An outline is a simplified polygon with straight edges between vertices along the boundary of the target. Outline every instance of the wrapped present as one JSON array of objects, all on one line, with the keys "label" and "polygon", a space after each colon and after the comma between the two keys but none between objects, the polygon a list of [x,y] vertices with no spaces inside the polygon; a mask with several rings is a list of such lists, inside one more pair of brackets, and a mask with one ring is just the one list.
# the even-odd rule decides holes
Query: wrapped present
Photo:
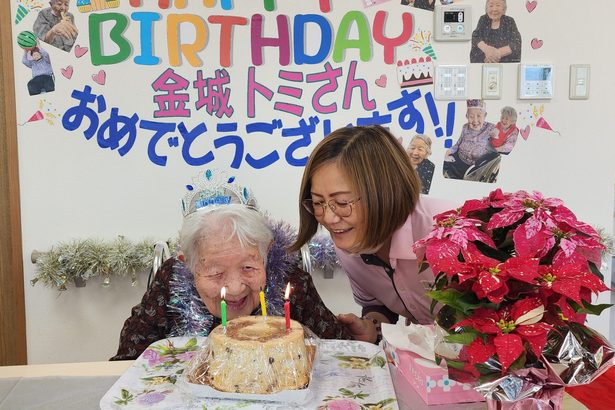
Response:
[{"label": "wrapped present", "polygon": [[473,389],[472,384],[460,383],[450,379],[446,367],[436,364],[433,345],[434,341],[433,329],[429,326],[416,325],[404,326],[383,324],[382,328],[384,349],[388,360],[403,378],[402,383],[410,385],[420,396],[427,405],[473,402],[485,401],[484,397]]}]

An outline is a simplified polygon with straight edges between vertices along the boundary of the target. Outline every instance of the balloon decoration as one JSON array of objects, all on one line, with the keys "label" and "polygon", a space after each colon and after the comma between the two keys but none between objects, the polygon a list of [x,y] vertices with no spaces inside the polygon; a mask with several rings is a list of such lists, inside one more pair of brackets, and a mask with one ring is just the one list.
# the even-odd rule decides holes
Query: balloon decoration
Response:
[{"label": "balloon decoration", "polygon": [[25,50],[29,50],[37,46],[37,36],[31,31],[23,31],[18,34],[17,39],[17,43],[21,48]]}]

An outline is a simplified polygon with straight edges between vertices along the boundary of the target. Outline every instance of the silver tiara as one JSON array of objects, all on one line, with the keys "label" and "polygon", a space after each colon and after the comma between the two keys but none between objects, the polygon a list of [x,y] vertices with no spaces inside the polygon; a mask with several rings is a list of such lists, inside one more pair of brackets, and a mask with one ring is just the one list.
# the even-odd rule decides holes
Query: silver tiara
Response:
[{"label": "silver tiara", "polygon": [[184,217],[203,209],[209,210],[214,209],[220,206],[231,204],[241,204],[257,210],[258,206],[251,190],[236,183],[234,176],[227,176],[224,172],[208,170],[192,178],[192,183],[186,185],[187,192],[182,200],[182,212]]}]

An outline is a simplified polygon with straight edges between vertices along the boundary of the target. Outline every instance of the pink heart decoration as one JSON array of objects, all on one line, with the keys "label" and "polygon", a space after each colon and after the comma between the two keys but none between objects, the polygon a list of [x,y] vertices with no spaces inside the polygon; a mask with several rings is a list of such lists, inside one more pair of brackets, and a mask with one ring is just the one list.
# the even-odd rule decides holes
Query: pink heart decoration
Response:
[{"label": "pink heart decoration", "polygon": [[104,70],[100,70],[97,74],[93,75],[92,76],[93,81],[100,85],[104,85],[106,81],[106,73]]},{"label": "pink heart decoration", "polygon": [[87,47],[82,47],[78,45],[76,45],[74,51],[76,57],[79,58],[83,56],[83,55],[87,53],[88,49]]},{"label": "pink heart decoration", "polygon": [[537,5],[537,1],[535,0],[531,1],[526,1],[526,8],[529,13],[531,13],[535,9]]},{"label": "pink heart decoration", "polygon": [[530,132],[530,127],[528,124],[527,126],[521,129],[520,131],[522,136],[524,140],[527,140],[528,137]]},{"label": "pink heart decoration", "polygon": [[543,41],[536,38],[533,38],[531,41],[531,45],[532,49],[537,49],[543,46]]},{"label": "pink heart decoration", "polygon": [[61,68],[61,74],[66,78],[70,80],[73,74],[73,67],[70,65],[65,68]]},{"label": "pink heart decoration", "polygon": [[386,87],[387,83],[387,76],[383,74],[375,81],[375,83],[376,85],[383,88]]}]

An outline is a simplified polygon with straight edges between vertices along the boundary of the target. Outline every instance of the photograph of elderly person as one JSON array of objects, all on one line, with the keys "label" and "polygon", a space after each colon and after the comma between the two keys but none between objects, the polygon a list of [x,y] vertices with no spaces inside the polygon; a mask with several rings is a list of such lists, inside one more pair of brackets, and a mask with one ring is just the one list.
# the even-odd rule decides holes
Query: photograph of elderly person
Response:
[{"label": "photograph of elderly person", "polygon": [[487,114],[483,100],[472,99],[467,101],[467,108],[466,117],[468,122],[463,125],[460,137],[454,145],[449,149],[446,152],[443,164],[443,173],[445,178],[460,179],[464,179],[467,169],[479,162],[493,158],[498,155],[497,151],[493,148],[490,142],[492,132],[495,128],[494,124],[484,121]]},{"label": "photograph of elderly person", "polygon": [[521,52],[522,40],[514,19],[512,17],[505,15],[507,7],[506,0],[487,0],[485,6],[485,14],[481,16],[475,29],[472,34],[470,57],[471,63],[502,63],[519,62],[521,59]]},{"label": "photograph of elderly person", "polygon": [[300,220],[297,239],[289,250],[298,250],[312,238],[320,225],[330,233],[341,266],[348,276],[355,301],[362,309],[362,319],[353,314],[337,315],[340,320],[348,324],[353,335],[359,339],[373,341],[361,335],[365,322],[396,323],[401,315],[409,323],[432,324],[436,312],[430,309],[431,301],[426,295],[428,284],[435,280],[430,268],[419,272],[418,256],[412,252],[412,244],[427,235],[432,230],[433,216],[456,206],[450,202],[420,195],[421,184],[408,155],[398,140],[384,126],[365,126],[345,127],[334,131],[318,144],[311,154],[304,170],[298,203]]},{"label": "photograph of elderly person", "polygon": [[73,14],[69,12],[70,0],[50,0],[49,5],[51,6],[40,11],[33,25],[33,30],[38,38],[51,45],[67,52],[71,50],[78,34]]},{"label": "photograph of elderly person", "polygon": [[49,55],[44,49],[39,46],[29,49],[24,49],[24,55],[22,58],[22,63],[32,71],[32,78],[27,85],[29,95],[38,95],[42,93],[51,92],[55,91],[54,74]]},{"label": "photograph of elderly person", "polygon": [[417,134],[412,139],[406,151],[413,167],[417,172],[421,181],[421,194],[428,194],[430,189],[435,167],[434,163],[427,159],[431,154],[431,148],[432,142],[429,136],[421,134]]},{"label": "photograph of elderly person", "polygon": [[[181,255],[167,260],[160,268],[140,303],[133,308],[121,331],[118,352],[111,360],[135,359],[154,341],[173,336],[206,335],[221,322],[220,304],[222,287],[226,287],[227,316],[229,320],[240,316],[260,314],[259,293],[261,289],[265,290],[268,315],[284,316],[283,297],[286,285],[289,281],[292,289],[290,298],[291,318],[310,328],[319,338],[336,339],[352,339],[350,332],[323,303],[313,283],[310,275],[297,266],[297,257],[287,253],[285,248],[293,241],[292,230],[286,224],[274,223],[257,210],[254,199],[245,200],[242,187],[234,182],[224,187],[204,186],[195,193],[193,199],[183,202],[189,204],[180,233]],[[376,335],[375,326],[366,324],[366,333]]]},{"label": "photograph of elderly person", "polygon": [[509,154],[514,147],[519,134],[519,130],[516,125],[517,117],[517,112],[513,107],[505,106],[501,111],[501,116],[500,120],[490,134],[491,139],[490,142],[492,147],[498,152],[502,154]]}]

